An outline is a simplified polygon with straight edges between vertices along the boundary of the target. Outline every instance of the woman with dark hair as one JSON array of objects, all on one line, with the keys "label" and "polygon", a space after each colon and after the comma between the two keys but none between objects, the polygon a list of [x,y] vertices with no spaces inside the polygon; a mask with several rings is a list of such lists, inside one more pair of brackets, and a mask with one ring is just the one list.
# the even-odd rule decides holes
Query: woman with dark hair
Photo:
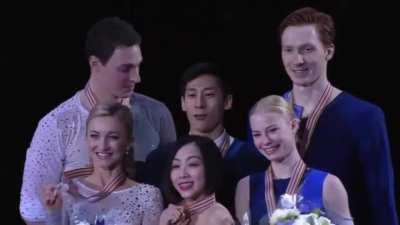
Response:
[{"label": "woman with dark hair", "polygon": [[164,182],[164,189],[167,200],[170,204],[161,214],[159,225],[179,224],[202,225],[214,224],[217,225],[233,225],[234,222],[228,210],[222,205],[215,200],[215,193],[218,188],[222,175],[222,158],[219,149],[210,138],[198,136],[190,135],[177,141],[172,149],[168,153],[168,165]]},{"label": "woman with dark hair", "polygon": [[129,107],[117,103],[108,105],[97,104],[89,114],[87,121],[86,139],[91,160],[91,167],[75,170],[71,173],[65,175],[64,182],[58,185],[49,185],[44,187],[44,203],[49,212],[46,224],[93,225],[157,225],[162,208],[162,199],[159,190],[152,186],[138,183],[131,179],[134,171],[132,152],[133,119]]}]

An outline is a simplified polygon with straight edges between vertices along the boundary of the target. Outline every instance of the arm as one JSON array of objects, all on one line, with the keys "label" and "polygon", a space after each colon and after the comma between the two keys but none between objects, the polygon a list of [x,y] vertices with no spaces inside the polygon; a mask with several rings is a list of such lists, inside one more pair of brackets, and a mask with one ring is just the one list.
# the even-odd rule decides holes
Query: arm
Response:
[{"label": "arm", "polygon": [[167,144],[176,140],[176,131],[174,122],[171,113],[167,107],[163,104],[162,103],[162,107],[160,111],[160,145],[162,145]]},{"label": "arm", "polygon": [[248,220],[249,214],[249,204],[250,200],[249,185],[249,176],[246,177],[240,180],[236,188],[235,201],[235,211],[236,217],[240,223],[241,224],[245,224],[249,222],[244,220],[246,216]]},{"label": "arm", "polygon": [[328,216],[334,224],[341,225],[353,225],[353,221],[350,213],[347,193],[342,183],[336,176],[329,174],[324,181],[323,188],[323,202]]},{"label": "arm", "polygon": [[57,184],[60,180],[60,176],[62,172],[63,165],[62,160],[62,155],[59,150],[59,145],[58,134],[55,119],[47,117],[41,120],[36,130],[29,148],[27,151],[24,169],[20,203],[20,211],[22,218],[29,224],[45,223],[46,212],[41,201],[41,194],[42,189],[45,184]]},{"label": "arm", "polygon": [[221,225],[234,225],[235,223],[231,215],[227,209],[223,206],[218,203],[217,207],[213,208],[213,210],[209,216],[208,217],[208,223],[206,224]]},{"label": "arm", "polygon": [[148,196],[148,201],[144,210],[143,220],[142,225],[155,225],[159,224],[160,215],[163,209],[163,205],[161,193],[160,193],[159,189],[152,186],[149,186]]},{"label": "arm", "polygon": [[362,165],[364,180],[364,184],[368,193],[366,197],[370,206],[370,210],[373,214],[374,224],[389,224],[398,225],[398,220],[394,197],[394,184],[393,171],[389,144],[384,115],[382,111],[378,108],[373,108],[373,110],[364,112],[364,114],[360,116],[361,120],[358,124],[360,123],[358,141],[358,156]]}]

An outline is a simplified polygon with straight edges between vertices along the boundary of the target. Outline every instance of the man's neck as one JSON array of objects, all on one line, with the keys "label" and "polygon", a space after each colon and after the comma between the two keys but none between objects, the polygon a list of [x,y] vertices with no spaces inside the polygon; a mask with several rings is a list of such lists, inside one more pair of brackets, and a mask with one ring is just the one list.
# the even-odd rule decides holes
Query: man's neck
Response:
[{"label": "man's neck", "polygon": [[204,136],[209,138],[213,140],[217,139],[223,132],[225,130],[223,126],[222,127],[222,123],[220,126],[219,124],[216,128],[209,132],[205,132],[199,131],[192,129],[189,132],[190,135],[195,135]]},{"label": "man's neck", "polygon": [[318,103],[325,89],[329,83],[329,82],[326,78],[322,78],[309,85],[305,86],[304,86],[293,84],[293,88],[292,93],[294,101],[295,104],[303,107],[303,117],[307,117],[313,110]]},{"label": "man's neck", "polygon": [[94,78],[94,75],[91,75],[89,80],[87,84],[87,86],[89,86],[94,95],[96,100],[96,104],[100,104],[109,103],[109,104],[118,102],[120,99],[108,92],[102,87],[98,84]]}]

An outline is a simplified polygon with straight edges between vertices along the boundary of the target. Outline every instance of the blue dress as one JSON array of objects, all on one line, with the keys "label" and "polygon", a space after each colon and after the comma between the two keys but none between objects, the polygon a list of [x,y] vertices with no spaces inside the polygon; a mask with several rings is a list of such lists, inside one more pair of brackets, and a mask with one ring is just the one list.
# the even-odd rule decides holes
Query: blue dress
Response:
[{"label": "blue dress", "polygon": [[[384,114],[381,108],[368,102],[359,99],[343,91],[331,102],[327,106],[320,116],[311,139],[309,148],[307,154],[303,159],[308,166],[325,171],[338,177],[344,185],[347,191],[349,199],[350,211],[354,219],[355,224],[371,225],[384,224],[397,225],[398,223],[394,193],[394,179],[390,147],[386,127]],[[295,110],[298,117],[301,118],[302,108],[298,105]],[[250,129],[248,129],[248,134],[251,134]],[[251,137],[248,141],[252,142]]]},{"label": "blue dress", "polygon": [[[304,178],[300,186],[299,195],[303,197],[302,203],[309,208],[308,210],[320,209],[320,210],[324,211],[323,200],[323,184],[326,177],[328,173],[319,170],[313,169],[308,169],[305,174]],[[250,175],[250,220],[252,225],[258,225],[260,220],[269,213],[266,205],[265,196],[265,183],[266,171]],[[278,196],[280,196],[284,194],[289,183],[289,178],[287,179],[278,179],[274,180],[274,193],[276,197],[276,200],[280,200]]]}]

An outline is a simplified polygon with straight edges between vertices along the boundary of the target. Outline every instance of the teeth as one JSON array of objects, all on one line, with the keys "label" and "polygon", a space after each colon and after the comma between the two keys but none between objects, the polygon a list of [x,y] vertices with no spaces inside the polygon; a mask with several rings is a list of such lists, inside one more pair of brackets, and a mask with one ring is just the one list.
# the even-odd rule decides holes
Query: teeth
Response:
[{"label": "teeth", "polygon": [[99,152],[95,154],[98,155],[100,157],[106,157],[111,156],[111,153],[105,153]]}]

